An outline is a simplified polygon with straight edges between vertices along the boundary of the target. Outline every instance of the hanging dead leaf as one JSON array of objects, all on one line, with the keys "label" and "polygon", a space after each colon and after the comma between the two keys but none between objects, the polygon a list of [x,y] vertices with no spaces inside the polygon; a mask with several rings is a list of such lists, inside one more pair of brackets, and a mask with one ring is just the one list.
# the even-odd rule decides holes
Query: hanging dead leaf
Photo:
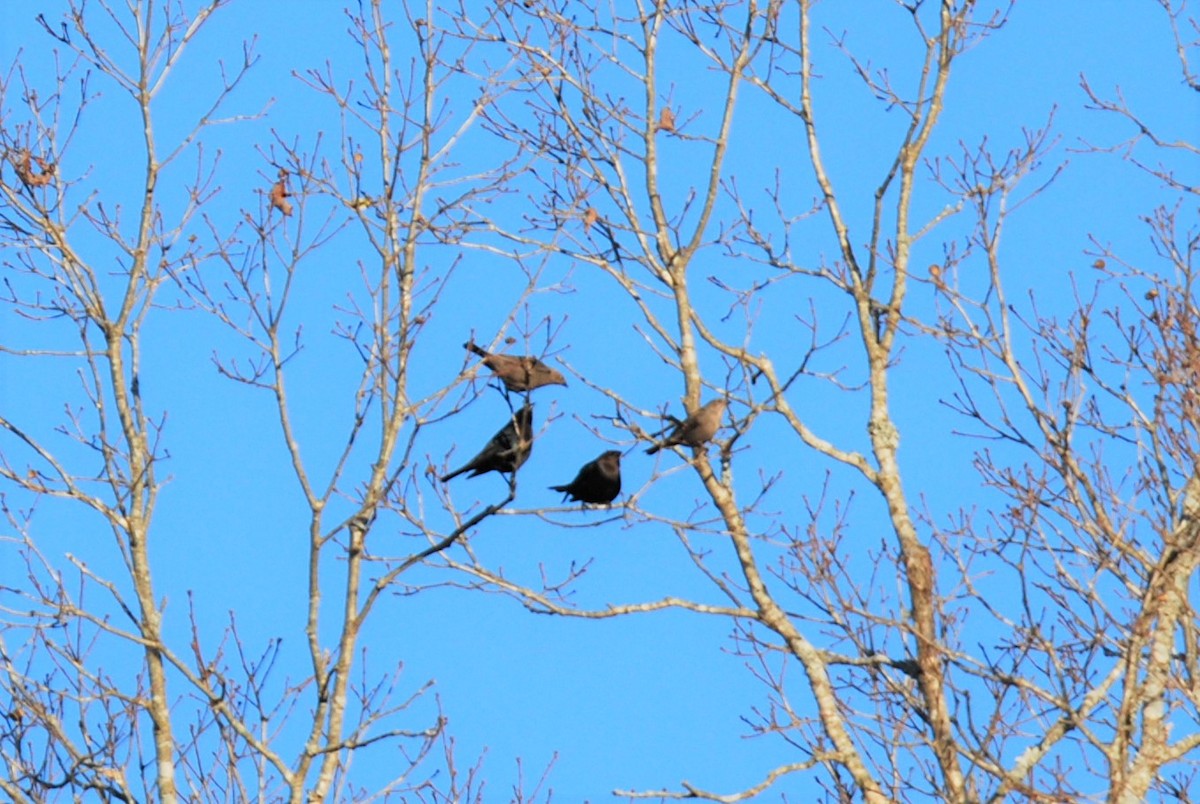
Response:
[{"label": "hanging dead leaf", "polygon": [[583,220],[585,232],[589,230],[591,226],[599,220],[600,216],[598,212],[595,208],[589,207],[585,212]]},{"label": "hanging dead leaf", "polygon": [[657,129],[670,133],[675,131],[676,126],[674,112],[668,107],[662,107],[657,125]]},{"label": "hanging dead leaf", "polygon": [[270,204],[272,208],[280,210],[284,216],[290,216],[293,212],[293,204],[286,199],[291,195],[287,187],[287,175],[286,171],[280,171],[280,175],[279,179],[272,187],[270,193]]},{"label": "hanging dead leaf", "polygon": [[13,164],[18,177],[29,187],[42,187],[47,185],[51,182],[56,171],[56,166],[39,156],[34,156],[27,150],[20,150]]}]

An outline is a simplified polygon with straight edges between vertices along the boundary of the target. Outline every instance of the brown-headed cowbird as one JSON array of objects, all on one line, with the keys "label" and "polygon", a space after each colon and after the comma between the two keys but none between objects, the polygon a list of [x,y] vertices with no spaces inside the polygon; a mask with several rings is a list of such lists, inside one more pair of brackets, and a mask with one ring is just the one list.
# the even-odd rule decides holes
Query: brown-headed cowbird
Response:
[{"label": "brown-headed cowbird", "polygon": [[654,454],[662,448],[678,445],[698,447],[711,440],[720,427],[721,421],[727,406],[727,400],[722,397],[709,402],[690,415],[675,427],[665,440],[646,450],[647,454]]},{"label": "brown-headed cowbird", "polygon": [[532,405],[527,404],[513,414],[507,423],[494,435],[483,449],[465,465],[440,478],[445,482],[465,472],[471,471],[471,478],[490,471],[505,473],[514,473],[528,458],[532,449]]},{"label": "brown-headed cowbird", "polygon": [[614,450],[610,450],[601,454],[598,458],[585,464],[569,484],[549,487],[553,490],[563,492],[566,498],[585,503],[607,504],[611,502],[621,491],[620,462],[621,452]]},{"label": "brown-headed cowbird", "polygon": [[530,356],[517,356],[489,353],[471,341],[467,341],[463,347],[482,357],[482,361],[503,383],[507,390],[519,392],[532,390],[545,385],[568,385],[562,374],[544,363],[538,358]]}]

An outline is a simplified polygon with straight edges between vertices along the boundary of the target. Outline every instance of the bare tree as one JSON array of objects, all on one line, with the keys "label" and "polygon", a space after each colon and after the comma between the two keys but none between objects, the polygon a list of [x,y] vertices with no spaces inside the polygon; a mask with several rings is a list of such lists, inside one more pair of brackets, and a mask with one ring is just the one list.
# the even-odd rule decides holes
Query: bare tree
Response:
[{"label": "bare tree", "polygon": [[[1141,263],[1098,234],[1068,303],[1023,283],[1000,245],[1061,171],[1053,117],[970,141],[943,125],[959,63],[1004,34],[1011,7],[929,0],[886,6],[903,47],[880,59],[822,25],[824,8],[811,2],[498,2],[485,6],[360,2],[344,19],[362,64],[295,69],[319,124],[272,127],[250,169],[211,157],[212,126],[257,116],[229,111],[256,58],[248,45],[164,146],[156,101],[224,1],[187,12],[177,3],[83,5],[40,25],[69,63],[46,88],[16,67],[0,86],[5,303],[39,340],[0,344],[6,356],[54,368],[59,421],[38,430],[0,409],[6,555],[22,563],[21,579],[3,591],[1,789],[15,801],[46,800],[58,790],[110,799],[483,800],[482,765],[461,768],[440,708],[395,668],[378,669],[369,626],[435,585],[511,596],[534,613],[596,621],[673,610],[728,623],[735,652],[765,691],[745,716],[750,735],[775,741],[785,760],[733,792],[682,779],[620,797],[728,801],[818,787],[828,800],[1037,800],[1187,798],[1196,774],[1196,616],[1189,591],[1197,566],[1197,315],[1192,280],[1195,188],[1182,177],[1197,148],[1084,82],[1089,105],[1134,127],[1134,139],[1086,155],[1149,174],[1175,197],[1146,217],[1157,257]],[[219,324],[212,357],[231,401],[268,400],[303,521],[303,673],[280,642],[245,639],[237,616],[215,633],[207,626],[205,589],[190,592],[187,617],[168,613],[150,553],[163,535],[154,525],[172,433],[143,368],[150,328],[166,318]],[[565,347],[575,422],[622,455],[624,497],[604,509],[543,505],[516,477],[528,450],[523,405],[536,402],[533,444],[542,439],[558,382],[496,381],[461,344],[538,359]],[[625,529],[639,536],[672,535],[691,591],[613,598],[583,555],[564,566],[493,560],[472,538],[506,520],[537,528]],[[131,99],[142,161],[108,186],[78,156],[101,85]],[[94,511],[113,538],[83,558],[51,549],[34,529],[59,502]],[[476,451],[505,416],[524,450],[489,487],[438,477]],[[1195,19],[1164,0],[1186,92],[1194,90]],[[968,506],[912,479],[976,469],[982,485]],[[351,775],[352,758],[386,743],[403,758],[383,781]],[[212,203],[235,172],[252,173],[258,204]],[[852,73],[865,103],[831,104],[826,86],[834,68]],[[469,264],[476,258],[511,269],[490,296]],[[545,774],[512,792],[517,801],[551,797]],[[308,448],[315,427],[341,433],[332,452]],[[870,149],[841,153],[842,141],[870,130]],[[313,383],[310,355],[340,349]]]},{"label": "bare tree", "polygon": [[[825,154],[839,133],[822,125],[813,3],[661,4],[628,9],[508,3],[483,25],[463,20],[464,35],[514,54],[522,103],[488,110],[492,129],[541,162],[534,223],[507,235],[603,273],[631,304],[649,356],[676,371],[688,412],[716,393],[732,400],[718,451],[685,449],[707,506],[680,520],[635,497],[626,514],[648,527],[671,527],[697,570],[712,582],[712,597],[578,605],[558,586],[512,577],[470,560],[450,564],[548,614],[597,619],[675,607],[732,620],[771,697],[752,729],[786,739],[798,756],[738,793],[721,795],[684,781],[679,790],[626,791],[627,796],[740,800],[767,790],[788,774],[808,773],[835,800],[902,800],[916,793],[958,802],[1019,796],[1062,801],[1103,785],[1113,801],[1186,791],[1193,773],[1194,729],[1172,741],[1170,723],[1196,720],[1191,674],[1195,616],[1186,592],[1196,561],[1184,486],[1194,474],[1191,354],[1195,349],[1190,265],[1196,235],[1176,233],[1176,215],[1161,209],[1151,225],[1168,266],[1114,271],[1109,251],[1096,264],[1109,278],[1079,280],[1076,308],[1061,319],[1061,305],[1015,304],[1000,254],[1000,236],[1011,215],[1054,180],[1052,121],[1029,130],[1005,153],[994,142],[932,150],[956,62],[1005,25],[1007,10],[987,11],[973,3],[915,3],[890,12],[908,21],[915,63],[879,69],[840,38],[831,40],[883,110],[903,119],[869,158],[880,167],[871,188],[840,181]],[[903,479],[895,388],[903,352],[941,343],[949,349],[948,373],[961,385],[943,401],[976,425],[967,435],[997,440],[974,461],[998,507],[993,520],[927,508]],[[821,493],[803,498],[811,523],[794,527],[768,513],[785,472],[741,449],[788,434],[796,462],[819,461],[829,472]],[[745,160],[733,160],[743,114],[805,158],[807,168],[771,159],[775,177],[754,190]],[[865,566],[849,558],[851,500],[863,500],[888,532]],[[631,389],[606,389],[630,438],[644,440],[649,403]],[[855,411],[865,435],[830,431],[809,403],[815,398]],[[1096,106],[1124,115],[1157,146],[1192,152],[1192,145],[1157,135],[1131,112],[1091,95]],[[1168,5],[1185,78],[1195,25]],[[941,189],[940,212],[917,213],[919,187]],[[1170,167],[1146,168],[1184,193],[1194,193]],[[943,257],[928,268],[913,255],[934,240]],[[1129,287],[1133,276],[1154,288],[1140,301]],[[780,339],[793,316],[807,335]],[[801,181],[816,189],[810,205],[792,188]],[[822,248],[806,246],[823,217]]]},{"label": "bare tree", "polygon": [[[1160,181],[1174,197],[1145,216],[1153,254],[1133,262],[1120,256],[1121,249],[1093,235],[1091,275],[1072,275],[1073,302],[1066,314],[1041,303],[1014,305],[1000,251],[1001,235],[1012,212],[1026,200],[1014,186],[1036,161],[1038,136],[1000,162],[982,153],[962,155],[951,180],[974,213],[975,228],[962,249],[988,265],[985,287],[968,291],[958,279],[960,263],[944,266],[955,279],[937,283],[943,307],[936,329],[949,346],[961,389],[951,404],[997,447],[980,452],[976,463],[987,483],[1008,498],[988,526],[937,533],[949,545],[969,535],[970,552],[999,559],[1007,570],[996,575],[1021,594],[1006,605],[989,606],[989,615],[1013,636],[977,672],[1026,711],[1039,714],[1040,731],[1025,743],[999,793],[1080,797],[1099,785],[1111,802],[1190,797],[1197,775],[1195,754],[1200,738],[1183,724],[1196,721],[1198,702],[1194,679],[1197,615],[1190,590],[1198,564],[1196,516],[1196,308],[1193,273],[1199,239],[1180,214],[1195,203],[1196,188],[1177,180],[1175,172],[1198,154],[1194,144],[1161,136],[1125,103],[1101,98],[1084,78],[1082,87],[1093,109],[1118,115],[1134,125],[1134,137],[1114,147],[1085,149],[1101,156],[1111,150]],[[1195,46],[1196,19],[1185,19],[1182,6],[1163,3],[1177,46],[1184,88],[1198,88],[1187,61]],[[1093,772],[1075,776],[1051,764],[1063,755],[1097,759]],[[1192,41],[1181,38],[1181,27],[1191,29]]]},{"label": "bare tree", "polygon": [[[120,580],[100,577],[80,562],[75,566],[83,581],[106,598],[91,606],[27,536],[21,541],[29,573],[35,647],[56,670],[49,683],[37,684],[5,655],[9,691],[20,713],[10,734],[8,794],[19,801],[62,785],[99,790],[103,796],[134,801],[152,790],[164,801],[176,801],[176,730],[171,719],[168,665],[184,665],[164,646],[162,614],[149,559],[151,526],[161,485],[161,414],[144,403],[140,389],[142,332],[171,266],[195,257],[186,243],[176,257],[167,251],[180,243],[211,188],[204,161],[175,214],[165,216],[159,198],[161,177],[186,157],[189,144],[219,110],[255,60],[248,49],[206,107],[194,110],[194,125],[177,144],[160,144],[153,107],[174,67],[221,4],[215,1],[188,18],[138,9],[130,18],[113,20],[132,48],[120,53],[95,35],[82,6],[74,8],[60,27],[40,18],[46,33],[76,61],[58,75],[47,92],[22,71],[11,72],[3,85],[5,170],[2,213],[7,248],[19,276],[8,283],[9,305],[24,315],[72,331],[74,347],[53,346],[54,342],[7,350],[37,360],[68,361],[79,375],[80,401],[68,404],[60,430],[79,446],[65,457],[43,437],[6,418],[1,423],[17,449],[5,449],[3,474],[7,480],[30,494],[73,500],[95,511],[110,529],[125,570]],[[94,75],[135,103],[138,124],[129,131],[143,144],[124,205],[90,192],[85,172],[70,162],[83,130],[83,117],[98,97],[88,80]],[[102,669],[91,664],[95,638],[111,634],[142,653],[136,685],[116,694]],[[148,753],[143,779],[129,779],[129,760],[136,750]],[[93,257],[82,242],[94,237],[105,242]],[[74,635],[60,641],[57,630],[69,622]],[[116,278],[99,262],[115,261]],[[98,472],[83,466],[99,459]],[[99,728],[84,728],[94,717]],[[11,525],[22,525],[10,511]]]},{"label": "bare tree", "polygon": [[[120,5],[71,3],[62,22],[37,18],[67,64],[51,79],[15,68],[3,83],[3,219],[7,307],[38,325],[35,343],[2,345],[7,354],[78,373],[78,389],[57,388],[65,417],[49,432],[38,432],[7,413],[0,420],[7,435],[0,457],[9,527],[6,558],[25,566],[4,630],[20,635],[16,644],[1,643],[8,722],[0,737],[6,769],[1,787],[12,801],[43,800],[60,788],[120,800],[355,800],[401,794],[431,801],[477,797],[478,767],[460,773],[437,706],[409,712],[429,688],[400,681],[399,669],[367,672],[362,630],[395,580],[507,501],[480,511],[439,542],[421,539],[401,561],[376,576],[368,538],[386,509],[390,532],[408,524],[426,533],[408,492],[423,476],[413,447],[426,426],[470,398],[455,370],[442,385],[411,390],[411,367],[421,331],[453,267],[452,248],[480,222],[473,208],[497,194],[516,167],[503,161],[473,173],[454,160],[488,100],[449,104],[452,89],[471,97],[479,82],[457,70],[429,10],[410,14],[397,32],[379,2],[361,3],[344,21],[367,66],[359,80],[340,78],[327,66],[297,76],[322,100],[338,136],[331,145],[305,131],[261,146],[259,203],[233,217],[216,205],[224,166],[205,146],[213,127],[256,117],[227,111],[258,58],[251,43],[220,69],[212,98],[181,97],[170,80],[227,2],[215,0],[191,12],[173,2]],[[209,603],[200,589],[185,620],[169,629],[150,554],[162,537],[153,525],[171,434],[142,368],[148,327],[199,311],[228,327],[239,346],[214,349],[215,368],[236,385],[267,392],[307,515],[307,675],[292,676],[278,639],[260,646],[243,639],[236,616],[215,636],[197,617]],[[348,289],[330,340],[349,344],[360,365],[344,396],[351,403],[341,450],[330,462],[302,454],[296,410],[307,404],[287,383],[298,354],[310,345],[299,313],[305,275],[320,254],[339,248],[358,254],[359,289]],[[33,513],[45,499],[89,507],[108,526],[119,562],[61,558],[32,534]],[[97,184],[80,141],[111,125],[123,125],[138,155],[110,185]],[[395,746],[404,761],[388,761],[392,777],[369,789],[346,775],[353,754],[383,742]],[[93,115],[102,93],[116,92],[133,102],[114,117]],[[177,111],[159,124],[166,98],[193,116],[180,134]],[[393,57],[394,38],[413,56]]]}]

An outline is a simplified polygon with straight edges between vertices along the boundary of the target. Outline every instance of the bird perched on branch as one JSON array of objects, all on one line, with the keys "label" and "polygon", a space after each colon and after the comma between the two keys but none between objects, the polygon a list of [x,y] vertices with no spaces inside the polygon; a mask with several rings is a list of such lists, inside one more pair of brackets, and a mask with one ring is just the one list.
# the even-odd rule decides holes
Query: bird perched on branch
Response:
[{"label": "bird perched on branch", "polygon": [[528,458],[532,449],[532,405],[527,404],[513,414],[507,423],[494,435],[483,449],[465,465],[440,478],[445,482],[469,470],[473,477],[492,471],[504,473],[514,473]]},{"label": "bird perched on branch", "polygon": [[620,465],[621,452],[614,450],[609,450],[601,454],[598,458],[585,464],[569,484],[549,487],[553,490],[565,493],[564,498],[585,503],[608,504],[619,494],[621,488]]},{"label": "bird perched on branch", "polygon": [[663,448],[678,445],[698,447],[711,440],[720,427],[721,421],[727,406],[727,400],[722,397],[709,402],[690,415],[683,421],[677,424],[665,439],[646,450],[647,454],[654,454]]},{"label": "bird perched on branch", "polygon": [[529,391],[545,385],[568,385],[560,372],[550,367],[537,358],[530,356],[516,356],[490,353],[469,340],[463,347],[482,357],[482,362],[492,370],[496,377],[500,379],[509,391]]}]

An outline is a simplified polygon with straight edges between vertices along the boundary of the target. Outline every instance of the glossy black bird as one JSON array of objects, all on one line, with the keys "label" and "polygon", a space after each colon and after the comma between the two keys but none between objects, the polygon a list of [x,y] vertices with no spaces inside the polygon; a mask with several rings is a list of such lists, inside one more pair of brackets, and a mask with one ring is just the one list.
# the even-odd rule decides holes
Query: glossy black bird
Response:
[{"label": "glossy black bird", "polygon": [[565,485],[549,487],[553,490],[563,492],[566,498],[587,503],[606,504],[611,502],[621,491],[620,462],[621,452],[614,450],[603,452],[597,459],[587,463],[581,468],[572,482]]},{"label": "glossy black bird", "polygon": [[531,452],[533,440],[532,419],[532,405],[528,404],[513,414],[504,427],[495,434],[481,451],[465,465],[440,478],[445,482],[469,470],[472,478],[490,471],[505,473],[513,473],[527,460]]},{"label": "glossy black bird", "polygon": [[646,450],[647,454],[654,454],[661,449],[675,445],[700,446],[712,439],[720,427],[722,417],[727,407],[727,400],[722,397],[710,401],[677,425],[665,440]]},{"label": "glossy black bird", "polygon": [[518,356],[490,353],[469,340],[463,347],[481,357],[484,364],[491,369],[497,378],[501,380],[509,391],[523,392],[547,385],[568,385],[562,374],[544,363],[538,358],[530,356]]}]

